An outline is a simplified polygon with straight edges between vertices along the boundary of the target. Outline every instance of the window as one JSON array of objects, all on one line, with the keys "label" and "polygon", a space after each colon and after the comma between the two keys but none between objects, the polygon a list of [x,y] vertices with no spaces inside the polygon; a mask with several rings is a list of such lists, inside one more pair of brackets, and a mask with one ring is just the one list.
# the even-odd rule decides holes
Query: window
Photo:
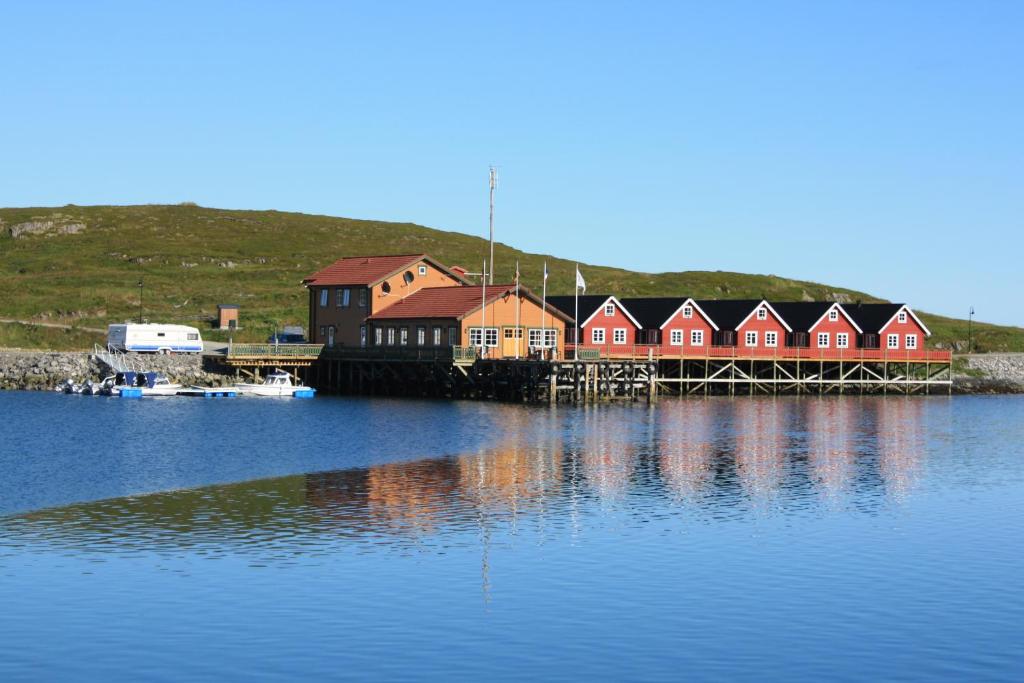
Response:
[{"label": "window", "polygon": [[817,334],[817,344],[818,348],[829,348],[829,333],[825,332]]},{"label": "window", "polygon": [[442,340],[442,328],[439,326],[435,326],[433,329],[433,334],[432,341],[434,346],[441,346]]},{"label": "window", "polygon": [[905,338],[905,349],[912,350],[917,349],[917,334],[907,334]]},{"label": "window", "polygon": [[757,347],[758,335],[757,331],[749,331],[745,333],[745,342],[746,346],[751,347]]},{"label": "window", "polygon": [[596,344],[601,344],[605,343],[605,328],[592,328],[591,338],[591,343]]},{"label": "window", "polygon": [[531,348],[551,348],[557,346],[557,330],[550,328],[540,329],[542,328],[532,328],[528,330],[528,343]]},{"label": "window", "polygon": [[374,343],[378,346],[382,345],[383,339],[382,340],[383,334],[383,328],[377,327],[374,330]]},{"label": "window", "polygon": [[477,346],[497,347],[498,341],[498,328],[477,328],[469,328],[470,345]]},{"label": "window", "polygon": [[195,341],[199,339],[199,334],[197,333],[187,333],[187,339],[190,341]]},{"label": "window", "polygon": [[839,315],[838,309],[832,308],[828,314],[828,320],[833,322],[838,321]]},{"label": "window", "polygon": [[367,344],[367,329],[365,325],[360,325],[360,346],[364,348]]},{"label": "window", "polygon": [[692,346],[704,346],[704,330],[692,330],[691,333],[691,342],[690,342]]},{"label": "window", "polygon": [[396,328],[390,326],[387,330],[387,344],[391,346],[395,345],[396,335]]},{"label": "window", "polygon": [[907,321],[907,315],[906,311],[901,310],[898,314],[897,318],[899,323],[906,323]]},{"label": "window", "polygon": [[418,272],[420,276],[426,276],[427,274],[427,266],[421,264],[418,268]]},{"label": "window", "polygon": [[329,347],[333,347],[335,342],[335,336],[336,328],[333,326],[329,326],[327,330],[327,344]]},{"label": "window", "polygon": [[691,319],[693,314],[693,308],[690,306],[683,306],[682,312],[683,318],[687,319]]},{"label": "window", "polygon": [[765,333],[765,347],[778,347],[778,339],[777,332],[773,331],[769,331]]},{"label": "window", "polygon": [[767,312],[766,308],[762,307],[758,308],[756,316],[758,320],[767,320]]},{"label": "window", "polygon": [[358,306],[365,309],[367,301],[367,290],[364,288],[359,290],[358,295]]},{"label": "window", "polygon": [[849,337],[848,333],[837,333],[836,338],[836,347],[841,349],[845,349],[849,347]]},{"label": "window", "polygon": [[418,346],[422,346],[426,345],[426,326],[417,326],[416,331],[416,342]]},{"label": "window", "polygon": [[613,343],[618,345],[622,345],[627,343],[627,330],[624,328],[615,328],[613,331]]},{"label": "window", "polygon": [[326,333],[326,329],[325,326],[320,326],[319,329],[319,334],[320,338],[323,338]]},{"label": "window", "polygon": [[604,317],[610,317],[614,316],[615,308],[614,304],[609,303],[605,305],[604,310]]},{"label": "window", "polygon": [[165,337],[167,333],[163,332],[158,332],[157,335],[157,337]]},{"label": "window", "polygon": [[409,328],[404,326],[399,329],[399,339],[400,345],[408,345],[409,335]]},{"label": "window", "polygon": [[328,303],[329,290],[325,288],[320,290],[320,307],[327,307]]},{"label": "window", "polygon": [[350,306],[350,300],[351,290],[347,288],[337,290],[336,298],[337,296],[337,306],[339,307],[346,308]]},{"label": "window", "polygon": [[453,326],[449,326],[448,331],[448,339],[449,345],[454,346],[457,344],[458,336],[457,327]]},{"label": "window", "polygon": [[887,349],[899,349],[899,334],[888,334],[887,337]]},{"label": "window", "polygon": [[684,330],[674,329],[670,333],[670,345],[675,346],[682,346],[683,340]]}]

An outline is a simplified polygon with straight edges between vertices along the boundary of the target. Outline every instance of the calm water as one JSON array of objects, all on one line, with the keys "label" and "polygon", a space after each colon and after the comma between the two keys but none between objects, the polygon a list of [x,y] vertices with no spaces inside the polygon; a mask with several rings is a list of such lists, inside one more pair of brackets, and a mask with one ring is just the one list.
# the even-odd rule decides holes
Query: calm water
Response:
[{"label": "calm water", "polygon": [[489,404],[367,400],[122,400],[0,392],[0,680],[176,680],[336,678],[729,680],[1023,680],[1024,655],[1024,397],[702,400],[558,410]]}]

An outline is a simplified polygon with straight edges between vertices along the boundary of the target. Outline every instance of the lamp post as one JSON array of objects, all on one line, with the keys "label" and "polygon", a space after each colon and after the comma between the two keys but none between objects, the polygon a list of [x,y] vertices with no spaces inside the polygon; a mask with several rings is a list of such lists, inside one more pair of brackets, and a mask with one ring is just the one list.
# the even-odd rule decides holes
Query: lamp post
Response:
[{"label": "lamp post", "polygon": [[968,353],[973,353],[973,317],[975,310],[972,305],[969,310],[969,336]]},{"label": "lamp post", "polygon": [[143,293],[144,283],[141,278],[138,283],[139,293],[139,324],[143,324]]}]

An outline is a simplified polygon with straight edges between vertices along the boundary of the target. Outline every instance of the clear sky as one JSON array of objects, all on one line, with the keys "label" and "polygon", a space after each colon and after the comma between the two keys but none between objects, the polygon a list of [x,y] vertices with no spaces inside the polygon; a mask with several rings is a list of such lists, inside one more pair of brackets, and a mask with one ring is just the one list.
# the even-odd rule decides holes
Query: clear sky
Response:
[{"label": "clear sky", "polygon": [[1022,325],[1024,226],[1024,2],[859,0],[847,2],[349,2],[38,2],[0,3],[0,206],[198,202],[212,207],[275,209],[418,223],[485,236],[488,164],[499,165],[498,239],[527,250],[646,271],[702,269],[768,273],[856,288],[935,312],[963,317],[972,303],[980,319]]}]

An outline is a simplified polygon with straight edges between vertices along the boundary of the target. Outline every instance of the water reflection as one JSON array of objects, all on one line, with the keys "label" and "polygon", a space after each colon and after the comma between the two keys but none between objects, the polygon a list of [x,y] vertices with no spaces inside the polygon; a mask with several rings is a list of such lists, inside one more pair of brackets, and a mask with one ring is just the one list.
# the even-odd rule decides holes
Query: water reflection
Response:
[{"label": "water reflection", "polygon": [[853,510],[866,511],[910,494],[926,453],[921,400],[813,399],[805,400],[706,400],[670,402],[648,411],[606,405],[570,413],[524,411],[511,418],[502,443],[484,451],[458,456],[116,499],[51,509],[0,519],[0,551],[55,546],[93,552],[168,551],[187,547],[211,552],[266,549],[293,552],[325,552],[343,540],[398,547],[477,543],[493,528],[512,529],[525,518],[542,526],[547,534],[577,533],[588,525],[602,524],[608,509],[657,510],[669,516],[695,510],[702,519],[735,518],[738,510],[763,512],[768,501],[777,515],[815,513],[821,508],[834,509],[850,496]]}]

